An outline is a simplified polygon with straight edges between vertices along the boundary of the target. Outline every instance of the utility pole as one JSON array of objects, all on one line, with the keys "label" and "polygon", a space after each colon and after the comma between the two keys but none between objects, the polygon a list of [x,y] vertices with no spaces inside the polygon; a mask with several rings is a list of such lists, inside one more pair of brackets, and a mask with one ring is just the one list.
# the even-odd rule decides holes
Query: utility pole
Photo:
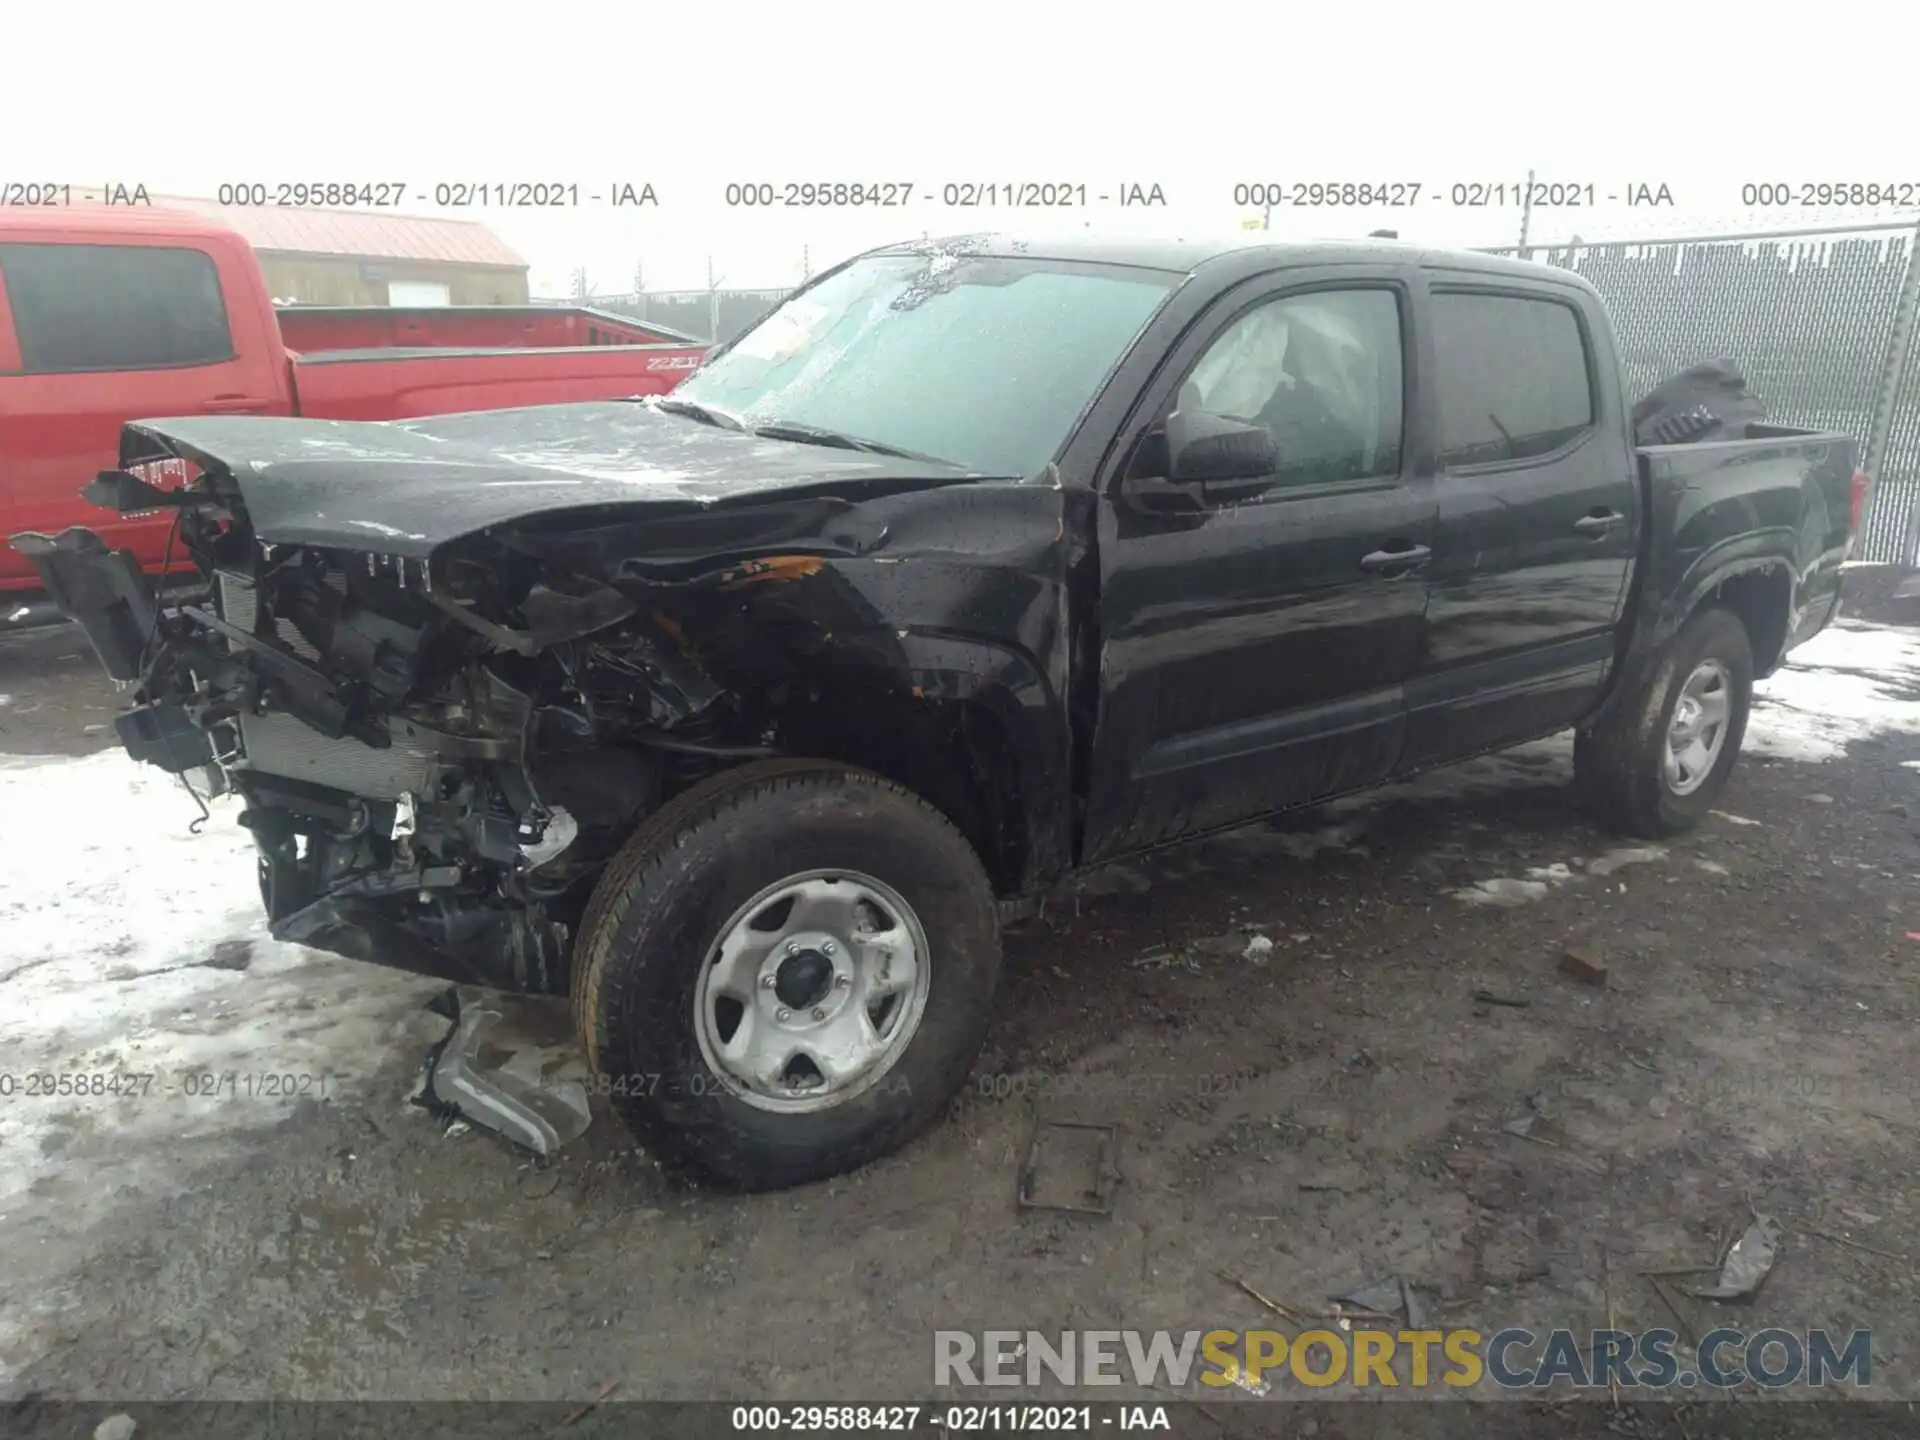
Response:
[{"label": "utility pole", "polygon": [[803,245],[802,252],[802,276],[803,284],[811,278],[810,254],[810,247]]},{"label": "utility pole", "polygon": [[718,344],[719,339],[719,280],[716,276],[712,256],[707,261],[709,305],[709,342]]},{"label": "utility pole", "polygon": [[1525,260],[1530,258],[1528,247],[1535,171],[1530,168],[1527,175],[1519,237],[1518,258]]}]

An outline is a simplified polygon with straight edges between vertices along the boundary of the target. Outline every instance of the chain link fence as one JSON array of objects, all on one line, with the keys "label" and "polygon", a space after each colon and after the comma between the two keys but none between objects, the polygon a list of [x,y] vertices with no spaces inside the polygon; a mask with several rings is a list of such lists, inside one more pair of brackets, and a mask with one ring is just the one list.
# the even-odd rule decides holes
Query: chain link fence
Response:
[{"label": "chain link fence", "polygon": [[1618,335],[1629,394],[1636,397],[1691,364],[1726,355],[1737,361],[1774,422],[1853,435],[1875,482],[1855,559],[1914,564],[1920,543],[1920,363],[1916,363],[1913,315],[1920,279],[1913,221],[1843,231],[1807,231],[1665,240],[1651,239],[1494,250],[1568,268],[1592,283],[1606,301]]}]

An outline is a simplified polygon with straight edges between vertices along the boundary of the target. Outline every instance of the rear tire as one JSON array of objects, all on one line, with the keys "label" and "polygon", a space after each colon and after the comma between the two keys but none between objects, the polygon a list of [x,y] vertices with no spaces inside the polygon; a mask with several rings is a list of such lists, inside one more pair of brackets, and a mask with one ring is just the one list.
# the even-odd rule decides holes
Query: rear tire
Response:
[{"label": "rear tire", "polygon": [[1741,620],[1731,610],[1717,606],[1695,613],[1672,639],[1660,661],[1602,723],[1575,737],[1575,782],[1588,808],[1608,826],[1634,837],[1659,838],[1687,831],[1704,819],[1718,799],[1737,760],[1751,709],[1753,662],[1750,639]]},{"label": "rear tire", "polygon": [[591,1061],[620,1116],[640,1141],[670,1165],[732,1189],[776,1189],[839,1175],[895,1149],[934,1122],[960,1088],[984,1040],[1002,959],[994,896],[981,862],[960,832],[928,803],[874,774],[826,761],[772,761],[731,770],[675,798],[644,822],[606,869],[582,920],[572,988],[576,1017]]}]

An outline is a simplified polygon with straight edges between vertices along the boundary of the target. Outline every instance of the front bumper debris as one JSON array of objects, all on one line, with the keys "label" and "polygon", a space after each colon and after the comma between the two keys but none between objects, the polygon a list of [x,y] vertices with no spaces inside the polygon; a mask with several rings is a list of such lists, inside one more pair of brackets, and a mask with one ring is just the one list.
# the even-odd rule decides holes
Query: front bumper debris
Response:
[{"label": "front bumper debris", "polygon": [[414,1102],[439,1115],[462,1117],[546,1159],[587,1130],[592,1114],[584,1084],[572,1079],[529,1081],[503,1067],[485,1068],[479,1058],[484,1036],[503,1019],[500,1010],[478,1007],[471,996],[464,1002],[458,988],[448,988],[428,1008],[452,1021],[453,1028],[428,1056]]}]

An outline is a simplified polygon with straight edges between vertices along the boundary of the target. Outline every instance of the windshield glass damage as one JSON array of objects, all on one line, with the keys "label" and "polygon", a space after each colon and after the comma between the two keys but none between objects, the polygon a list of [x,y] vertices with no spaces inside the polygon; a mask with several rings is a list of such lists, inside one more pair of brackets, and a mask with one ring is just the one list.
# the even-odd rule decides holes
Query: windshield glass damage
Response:
[{"label": "windshield glass damage", "polygon": [[990,476],[1027,476],[1053,460],[1077,418],[1181,277],[1035,259],[979,256],[941,250],[865,257],[784,303],[675,392],[674,400],[742,417],[751,426],[801,440],[808,431],[953,463]]}]

